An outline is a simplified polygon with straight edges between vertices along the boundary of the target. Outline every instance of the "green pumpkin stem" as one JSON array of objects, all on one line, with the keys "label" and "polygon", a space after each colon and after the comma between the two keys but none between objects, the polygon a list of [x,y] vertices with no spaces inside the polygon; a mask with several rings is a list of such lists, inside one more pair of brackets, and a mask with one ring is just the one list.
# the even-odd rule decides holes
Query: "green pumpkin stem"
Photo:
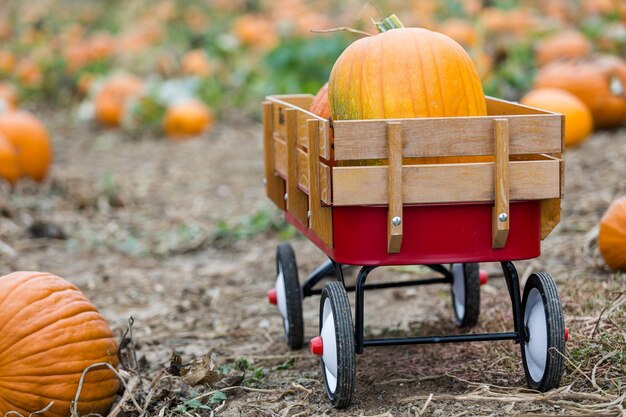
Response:
[{"label": "green pumpkin stem", "polygon": [[394,13],[390,16],[385,18],[381,21],[374,23],[381,34],[389,30],[395,29],[404,28],[404,26],[397,16]]}]

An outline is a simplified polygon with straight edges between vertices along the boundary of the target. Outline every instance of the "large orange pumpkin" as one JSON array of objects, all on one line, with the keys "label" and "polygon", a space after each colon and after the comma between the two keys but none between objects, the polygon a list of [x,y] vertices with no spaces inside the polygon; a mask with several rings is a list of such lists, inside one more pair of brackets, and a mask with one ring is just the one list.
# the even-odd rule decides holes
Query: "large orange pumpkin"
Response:
[{"label": "large orange pumpkin", "polygon": [[42,181],[45,177],[52,161],[52,146],[48,134],[44,125],[37,117],[30,113],[25,111],[10,111],[0,114],[0,134],[3,134],[13,145],[17,150],[20,170],[23,176],[29,177],[36,181]]},{"label": "large orange pumpkin", "polygon": [[328,82],[326,82],[318,92],[311,103],[309,108],[310,112],[319,116],[325,119],[330,118],[331,114],[330,109],[330,105],[328,95]]},{"label": "large orange pumpkin", "polygon": [[592,113],[595,128],[613,127],[622,124],[626,118],[626,63],[618,57],[606,56],[575,61],[559,62],[553,62],[542,68],[537,75],[534,84],[534,88],[559,88],[574,94],[586,104]]},{"label": "large orange pumpkin", "polygon": [[598,239],[598,243],[600,251],[607,265],[611,268],[626,271],[626,195],[612,202],[602,217],[600,223]]},{"label": "large orange pumpkin", "polygon": [[213,114],[207,105],[197,100],[189,100],[169,106],[166,112],[163,123],[164,130],[167,136],[172,139],[184,139],[201,133],[212,127],[214,120]]},{"label": "large orange pumpkin", "polygon": [[[39,272],[16,272],[0,277],[0,330],[2,334],[0,341],[0,416],[12,410],[26,416],[47,406],[51,402],[55,402],[45,415],[52,417],[66,417],[70,415],[70,404],[74,400],[82,373],[89,366],[98,363],[118,364],[117,356],[118,346],[105,319],[76,286],[58,276]],[[106,415],[115,397],[119,383],[115,374],[108,368],[95,368],[86,375],[78,404],[79,415],[94,413]]]},{"label": "large orange pumpkin", "polygon": [[563,114],[565,115],[565,146],[571,147],[579,144],[588,138],[592,131],[593,127],[593,122],[591,112],[582,101],[572,94],[566,91],[558,89],[543,88],[530,91],[519,101],[525,105]]},{"label": "large orange pumpkin", "polygon": [[384,32],[377,35],[360,39],[348,46],[334,64],[329,81],[329,96],[332,118],[336,120],[431,117],[480,116],[487,114],[483,89],[472,60],[460,45],[445,35],[420,28],[405,28],[395,19],[387,18],[378,28]]},{"label": "large orange pumpkin", "polygon": [[19,168],[18,155],[17,151],[11,142],[2,135],[0,135],[0,179],[3,179],[7,181],[11,184],[15,184],[19,180],[21,173]]}]

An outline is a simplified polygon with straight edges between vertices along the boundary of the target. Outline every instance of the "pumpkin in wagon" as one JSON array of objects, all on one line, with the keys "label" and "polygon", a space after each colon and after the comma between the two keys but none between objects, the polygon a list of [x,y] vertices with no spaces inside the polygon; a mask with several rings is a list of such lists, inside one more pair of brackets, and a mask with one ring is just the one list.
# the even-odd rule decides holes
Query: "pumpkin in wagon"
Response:
[{"label": "pumpkin in wagon", "polygon": [[[0,339],[0,416],[14,410],[25,416],[53,404],[44,415],[52,417],[66,417],[70,415],[71,402],[75,399],[81,377],[85,369],[94,364],[107,363],[116,367],[118,346],[107,323],[97,309],[75,285],[55,275],[39,272],[14,272],[0,278]],[[114,372],[105,366],[91,369],[85,376],[77,409],[80,415],[95,413],[106,415],[117,393],[119,382]]]},{"label": "pumpkin in wagon", "polygon": [[[487,111],[483,88],[475,66],[467,52],[454,40],[443,34],[420,28],[405,28],[396,16],[391,16],[376,24],[380,34],[360,39],[348,46],[334,64],[330,76],[328,91],[332,120],[340,120],[437,117],[487,116]],[[483,162],[492,160],[491,156],[465,156],[461,157],[444,157],[422,158],[408,162],[436,163]]]},{"label": "pumpkin in wagon", "polygon": [[483,116],[487,114],[485,98],[480,79],[471,58],[459,44],[446,35],[421,28],[405,28],[394,15],[377,24],[381,34],[360,39],[348,46],[334,64],[329,81],[329,96],[332,118],[338,120],[432,117]]}]

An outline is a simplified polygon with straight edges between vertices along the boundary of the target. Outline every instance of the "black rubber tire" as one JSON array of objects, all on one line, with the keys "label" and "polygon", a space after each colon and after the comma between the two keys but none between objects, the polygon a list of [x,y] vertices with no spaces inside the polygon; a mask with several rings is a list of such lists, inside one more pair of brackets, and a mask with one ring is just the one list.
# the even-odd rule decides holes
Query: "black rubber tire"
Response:
[{"label": "black rubber tire", "polygon": [[302,307],[302,292],[299,280],[298,272],[295,255],[292,246],[288,243],[282,243],[277,246],[276,256],[277,270],[277,277],[281,267],[282,268],[284,287],[285,287],[286,311],[288,322],[288,327],[284,325],[285,336],[287,345],[293,350],[301,349],[304,343],[304,327]]},{"label": "black rubber tire", "polygon": [[[522,359],[527,383],[530,388],[543,392],[559,387],[564,370],[565,328],[562,306],[556,284],[552,276],[544,271],[531,274],[525,285],[522,301],[526,339],[525,343],[521,344]],[[525,345],[530,335],[528,331],[526,320],[526,311],[529,295],[533,287],[537,289],[541,296],[545,313],[547,334],[547,353],[546,364],[543,375],[539,380],[534,380],[530,373],[527,360]]]},{"label": "black rubber tire", "polygon": [[325,366],[322,358],[321,362],[322,372],[325,386],[328,397],[333,407],[339,409],[348,407],[351,404],[355,389],[356,369],[356,359],[353,323],[351,310],[347,293],[342,283],[338,282],[329,282],[324,287],[322,291],[320,303],[320,334],[322,329],[324,305],[327,298],[329,301],[334,320],[337,354],[337,384],[334,392],[330,390],[327,379]]},{"label": "black rubber tire", "polygon": [[[467,328],[473,327],[477,325],[480,313],[480,275],[478,263],[464,263],[463,266],[465,289],[465,301],[464,299],[465,310],[462,316],[458,313],[455,301],[454,286],[451,284],[451,298],[455,319],[456,327]],[[452,264],[450,269],[452,273]]]}]

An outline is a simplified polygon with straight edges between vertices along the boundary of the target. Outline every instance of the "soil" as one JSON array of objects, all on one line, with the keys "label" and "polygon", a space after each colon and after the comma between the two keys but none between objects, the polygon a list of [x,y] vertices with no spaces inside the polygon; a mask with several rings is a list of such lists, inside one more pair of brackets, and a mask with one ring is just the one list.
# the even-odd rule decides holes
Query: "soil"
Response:
[{"label": "soil", "polygon": [[[133,338],[144,384],[167,371],[175,351],[185,363],[208,354],[219,367],[231,366],[243,357],[250,363],[244,381],[222,390],[226,398],[199,409],[187,402],[187,415],[261,416],[328,415],[458,416],[463,415],[601,415],[588,410],[619,416],[619,403],[606,405],[623,392],[626,376],[612,365],[596,374],[601,393],[589,380],[595,361],[578,362],[571,352],[597,340],[589,337],[600,314],[626,285],[626,275],[607,271],[595,249],[594,228],[611,200],[626,193],[626,130],[597,133],[580,147],[566,151],[566,190],[561,224],[543,244],[540,258],[516,263],[523,281],[533,272],[545,270],[556,276],[570,333],[569,361],[563,383],[569,389],[551,399],[524,391],[525,383],[518,344],[508,342],[372,348],[357,356],[356,393],[351,409],[335,411],[326,400],[319,361],[305,349],[291,352],[286,346],[278,310],[266,302],[266,291],[275,284],[275,248],[285,233],[262,227],[239,238],[236,233],[256,215],[275,223],[281,215],[264,196],[261,125],[252,119],[233,119],[217,126],[212,132],[190,141],[174,142],[150,133],[134,135],[78,123],[61,112],[41,111],[54,141],[55,159],[50,178],[42,185],[23,183],[13,193],[5,187],[0,193],[0,239],[7,247],[0,251],[0,275],[17,270],[40,270],[54,273],[75,282],[100,309],[120,338],[133,317]],[[459,333],[454,325],[448,285],[378,291],[366,296],[366,331],[373,335],[414,335]],[[482,288],[481,318],[477,331],[503,331],[512,328],[509,298],[498,263],[481,265],[490,273],[490,282]],[[180,403],[216,388],[201,384],[193,388],[179,381],[163,389],[147,415],[184,415]],[[301,281],[326,258],[310,241],[296,235],[290,239],[295,250]],[[304,299],[305,341],[318,334],[318,296]],[[419,268],[382,268],[373,272],[369,281],[411,278],[425,271]],[[626,331],[623,310],[618,310],[612,332]],[[128,405],[120,415],[139,415]],[[577,396],[570,393],[589,393],[587,400]]]}]

